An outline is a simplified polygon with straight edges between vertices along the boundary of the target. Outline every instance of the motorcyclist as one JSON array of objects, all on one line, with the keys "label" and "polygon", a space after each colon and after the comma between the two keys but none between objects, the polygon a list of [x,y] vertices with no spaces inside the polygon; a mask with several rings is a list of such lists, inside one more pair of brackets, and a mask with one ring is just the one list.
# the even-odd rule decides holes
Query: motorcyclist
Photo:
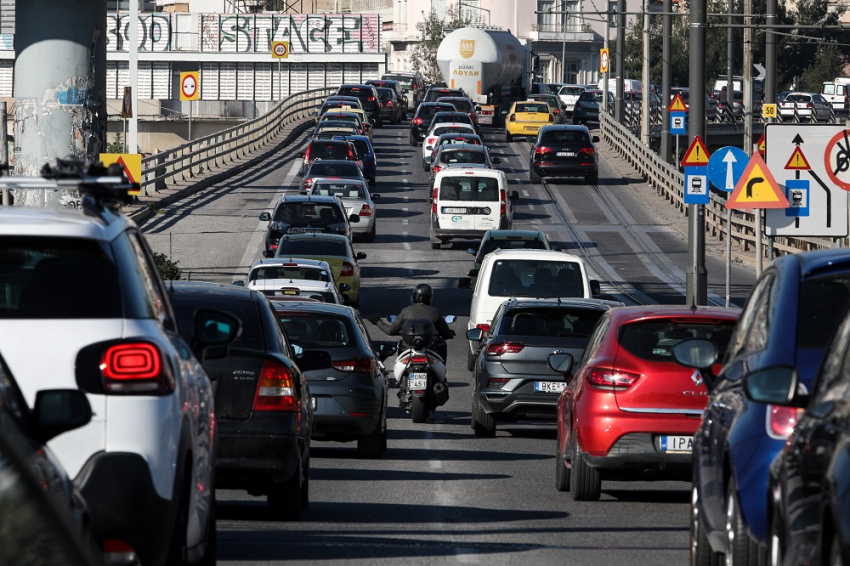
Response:
[{"label": "motorcyclist", "polygon": [[440,311],[431,305],[434,293],[430,285],[426,284],[418,284],[412,292],[413,304],[403,309],[392,324],[383,319],[375,319],[375,324],[388,335],[399,335],[404,325],[408,320],[421,319],[429,320],[433,323],[438,335],[437,341],[428,347],[445,361],[447,357],[447,346],[445,340],[453,338],[455,334],[449,327]]}]

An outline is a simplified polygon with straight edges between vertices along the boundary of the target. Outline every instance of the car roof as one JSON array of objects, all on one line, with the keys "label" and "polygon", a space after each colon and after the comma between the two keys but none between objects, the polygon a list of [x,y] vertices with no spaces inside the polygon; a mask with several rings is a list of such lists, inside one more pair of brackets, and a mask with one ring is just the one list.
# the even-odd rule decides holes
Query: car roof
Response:
[{"label": "car roof", "polygon": [[[503,249],[499,249],[487,254],[484,261],[493,261],[497,259],[541,259],[562,260],[571,261],[584,264],[585,262],[581,257],[558,250],[524,249],[519,250]],[[490,171],[485,169],[482,173]]]},{"label": "car roof", "polygon": [[536,307],[547,307],[551,308],[564,307],[571,307],[602,310],[603,311],[622,306],[622,302],[601,299],[576,297],[562,298],[543,298],[521,297],[513,297],[501,303],[509,308]]},{"label": "car roof", "polygon": [[[278,203],[305,202],[332,203],[339,203],[337,197],[327,195],[293,194],[284,194],[279,199]],[[328,162],[332,160],[324,160]]]},{"label": "car roof", "polygon": [[108,222],[85,215],[82,211],[68,208],[56,209],[50,208],[16,207],[0,206],[0,235],[68,237],[104,241],[112,241],[129,226],[136,226],[133,222],[123,215],[106,212],[109,218]]},{"label": "car roof", "polygon": [[487,151],[484,145],[461,143],[459,144],[445,144],[440,146],[439,151],[447,151],[445,152],[454,151],[475,151],[483,153]]},{"label": "car roof", "polygon": [[783,261],[796,261],[801,275],[805,278],[810,277],[815,277],[826,274],[850,270],[850,251],[846,248],[839,248],[835,249],[828,249],[797,254],[783,257]]},{"label": "car roof", "polygon": [[505,172],[497,169],[457,167],[458,168],[449,167],[438,172],[435,178],[435,183],[444,177],[449,176],[455,177],[460,176],[471,175],[481,177],[485,177],[500,178],[505,176]]},{"label": "car roof", "polygon": [[289,234],[284,234],[279,240],[324,240],[348,242],[348,238],[344,235],[324,232],[313,232],[315,233]]},{"label": "car roof", "polygon": [[733,308],[706,306],[664,305],[640,305],[619,307],[611,311],[613,324],[622,324],[645,320],[662,320],[671,318],[688,319],[698,318],[702,319],[713,318],[735,321],[740,317],[741,309]]},{"label": "car roof", "polygon": [[540,231],[530,230],[489,230],[484,234],[483,239],[503,240],[512,239],[529,239],[529,240],[542,238],[541,236],[545,237],[544,233]]},{"label": "car roof", "polygon": [[251,270],[263,266],[278,266],[288,264],[295,264],[304,266],[308,266],[320,268],[330,268],[326,261],[303,258],[295,258],[277,257],[275,258],[266,258],[255,261],[252,265]]},{"label": "car roof", "polygon": [[353,318],[354,309],[346,305],[322,302],[306,302],[302,304],[283,303],[275,306],[276,311],[318,312],[330,312],[336,314],[352,316]]},{"label": "car roof", "polygon": [[244,287],[210,282],[171,280],[165,282],[170,288],[170,296],[174,297],[182,295],[202,296],[213,297],[211,296],[224,297],[232,299],[237,299],[246,300],[259,292]]}]

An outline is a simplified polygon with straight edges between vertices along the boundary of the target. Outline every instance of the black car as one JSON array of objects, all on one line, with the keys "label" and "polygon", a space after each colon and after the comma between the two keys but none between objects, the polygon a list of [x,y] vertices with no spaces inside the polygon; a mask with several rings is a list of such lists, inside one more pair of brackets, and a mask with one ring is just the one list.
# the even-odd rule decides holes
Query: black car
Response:
[{"label": "black car", "polygon": [[383,119],[393,124],[399,124],[406,114],[406,104],[401,100],[393,89],[387,88],[377,87],[381,109],[381,115]]},{"label": "black car", "polygon": [[[366,180],[362,167],[362,163],[346,160],[337,160],[325,159],[313,163],[305,172],[301,179],[299,188],[300,192],[307,192],[312,185],[313,179],[320,177],[328,177],[351,178],[355,179]],[[337,133],[336,138],[347,137]]]},{"label": "black car", "polygon": [[365,84],[369,84],[378,88],[389,88],[394,91],[404,107],[404,117],[407,114],[408,100],[401,83],[395,80],[389,79],[370,79],[372,80],[367,80]]},{"label": "black car", "polygon": [[346,209],[337,197],[305,194],[282,196],[271,215],[267,212],[261,213],[259,220],[269,222],[266,235],[265,249],[271,256],[276,249],[281,236],[287,234],[310,233],[321,232],[339,234],[351,238],[350,222],[359,222],[359,215],[347,215]]},{"label": "black car", "polygon": [[303,175],[314,161],[327,159],[338,160],[357,161],[358,156],[356,152],[346,140],[313,140],[308,143],[307,149],[298,156],[303,159],[300,174]]},{"label": "black car", "polygon": [[467,97],[466,93],[461,89],[455,89],[444,87],[431,87],[426,93],[423,102],[435,102],[438,98],[445,97]]},{"label": "black car", "polygon": [[215,483],[217,488],[246,490],[252,495],[267,495],[270,513],[281,519],[296,520],[309,501],[309,451],[313,412],[307,383],[298,364],[291,345],[280,325],[269,301],[261,292],[230,285],[178,281],[170,283],[170,294],[180,333],[189,344],[194,343],[192,317],[197,310],[213,308],[225,311],[241,320],[242,332],[228,349],[220,352],[210,351],[202,363],[215,388],[216,441],[217,445]]},{"label": "black car", "polygon": [[418,108],[415,115],[410,124],[410,131],[409,140],[410,146],[415,147],[423,141],[429,130],[431,120],[436,113],[441,112],[452,112],[456,111],[456,107],[452,104],[436,103],[421,103]]},{"label": "black car", "polygon": [[598,166],[595,145],[599,140],[598,136],[591,136],[586,126],[568,125],[548,125],[541,128],[535,144],[531,149],[530,158],[530,179],[532,183],[540,183],[543,177],[583,176],[589,185],[598,185]]},{"label": "black car", "polygon": [[[591,121],[599,123],[599,115],[602,110],[603,100],[603,91],[598,89],[590,89],[580,93],[573,110],[573,124],[586,124]],[[614,102],[613,93],[608,92],[608,101],[609,107],[613,107]]]},{"label": "black car", "polygon": [[344,442],[356,441],[358,455],[369,458],[378,458],[387,448],[387,377],[379,363],[395,351],[395,345],[390,342],[372,344],[358,312],[352,307],[323,303],[304,303],[289,302],[275,304],[275,310],[289,337],[308,351],[317,349],[330,355],[330,368],[305,371],[314,404],[313,440]]},{"label": "black car", "polygon": [[380,108],[377,91],[375,87],[371,85],[361,84],[345,84],[338,87],[337,95],[346,96],[356,96],[360,101],[364,111],[369,117],[371,122],[377,125],[377,127],[381,127],[383,123],[380,114]]},{"label": "black car", "polygon": [[497,421],[511,422],[523,419],[554,419],[557,412],[557,401],[566,384],[565,377],[549,367],[549,355],[556,350],[572,354],[574,359],[581,359],[594,327],[605,312],[619,304],[595,299],[521,299],[514,298],[505,302],[498,308],[486,333],[479,327],[467,331],[467,338],[479,346],[473,360],[472,428],[477,436],[494,436]]}]

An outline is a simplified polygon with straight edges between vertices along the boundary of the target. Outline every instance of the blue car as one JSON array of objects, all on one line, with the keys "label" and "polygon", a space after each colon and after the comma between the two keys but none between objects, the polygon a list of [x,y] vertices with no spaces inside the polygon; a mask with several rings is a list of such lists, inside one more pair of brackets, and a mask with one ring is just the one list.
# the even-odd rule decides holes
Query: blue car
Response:
[{"label": "blue car", "polygon": [[724,556],[736,564],[764,564],[769,546],[769,498],[768,481],[770,465],[785,444],[800,416],[796,408],[753,401],[745,393],[744,382],[758,376],[780,375],[779,369],[796,368],[801,390],[810,391],[831,338],[850,302],[850,249],[836,249],[782,256],[764,272],[754,287],[730,340],[719,375],[713,377],[709,368],[718,356],[715,351],[698,363],[684,363],[702,371],[710,391],[709,401],[693,443],[693,485],[690,533],[691,564],[709,565],[718,564]]},{"label": "blue car", "polygon": [[376,178],[377,162],[376,155],[376,151],[373,147],[371,141],[367,136],[357,135],[351,135],[339,139],[345,139],[354,142],[359,157],[362,163],[363,176],[368,180],[370,186],[374,186]]}]

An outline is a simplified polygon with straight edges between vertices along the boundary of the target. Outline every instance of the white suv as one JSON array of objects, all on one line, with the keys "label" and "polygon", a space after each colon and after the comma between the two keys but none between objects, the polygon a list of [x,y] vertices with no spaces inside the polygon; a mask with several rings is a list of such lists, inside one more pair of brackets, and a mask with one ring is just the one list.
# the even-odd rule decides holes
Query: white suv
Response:
[{"label": "white suv", "polygon": [[[85,498],[90,509],[92,533],[108,554],[136,555],[143,564],[214,563],[213,396],[210,381],[178,330],[168,297],[151,252],[135,224],[106,204],[84,195],[83,210],[0,207],[0,339],[9,368],[18,378],[20,387],[31,406],[39,389],[80,389],[86,392],[93,414],[89,424],[51,439],[49,446]],[[193,345],[200,357],[207,346],[229,344],[241,326],[237,318],[214,311],[198,311],[194,320],[201,343]]]}]

